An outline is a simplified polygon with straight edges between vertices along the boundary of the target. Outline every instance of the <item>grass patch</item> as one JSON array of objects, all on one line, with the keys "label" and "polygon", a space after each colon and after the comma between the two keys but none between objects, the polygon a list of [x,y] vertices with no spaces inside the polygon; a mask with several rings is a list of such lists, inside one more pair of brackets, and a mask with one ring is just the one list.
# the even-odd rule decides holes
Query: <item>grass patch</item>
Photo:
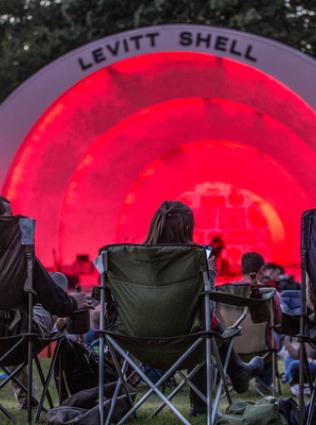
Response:
[{"label": "grass patch", "polygon": [[[156,417],[152,419],[151,415],[156,407],[160,404],[156,397],[152,396],[139,411],[136,421],[131,422],[135,425],[166,425],[164,424],[175,425],[181,423],[167,407]],[[17,404],[9,384],[4,389],[0,391],[0,402],[16,416],[17,420],[17,425],[26,425],[26,412],[17,410]],[[186,389],[180,392],[174,399],[174,403],[185,416],[187,416],[189,411],[189,391]],[[233,394],[233,399],[238,399],[250,401],[255,401],[261,398],[253,392],[249,391],[241,395]],[[201,416],[196,418],[191,418],[192,425],[201,425],[205,423],[205,417]],[[39,399],[40,388],[41,390],[39,378],[35,372],[34,375],[34,381],[36,388],[36,395]],[[0,425],[11,425],[11,422],[7,420],[0,411]],[[282,396],[285,397],[289,396],[289,385],[282,385]],[[50,389],[53,400],[57,400],[57,393],[53,382]],[[45,374],[47,370],[49,361],[46,359],[42,359],[42,364]],[[221,405],[221,410],[225,409],[226,405],[224,401]],[[42,417],[41,424],[45,423]]]}]

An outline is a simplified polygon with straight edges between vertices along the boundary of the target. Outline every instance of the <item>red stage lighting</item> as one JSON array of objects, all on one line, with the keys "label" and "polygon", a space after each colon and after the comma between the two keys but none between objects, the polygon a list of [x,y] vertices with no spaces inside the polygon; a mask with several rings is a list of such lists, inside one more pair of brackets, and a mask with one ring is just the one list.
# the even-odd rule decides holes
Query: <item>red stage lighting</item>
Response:
[{"label": "red stage lighting", "polygon": [[152,214],[162,200],[180,198],[185,192],[194,193],[198,185],[209,183],[225,184],[237,190],[231,193],[231,203],[237,209],[241,193],[259,200],[259,210],[254,207],[248,211],[248,223],[259,230],[266,227],[272,259],[284,262],[298,261],[299,219],[301,211],[315,205],[314,174],[316,163],[316,123],[314,111],[292,91],[274,79],[251,67],[228,59],[200,53],[170,52],[135,57],[112,65],[85,78],[59,98],[43,115],[26,138],[13,163],[5,185],[5,193],[11,200],[16,212],[26,214],[38,219],[38,254],[46,264],[52,264],[52,250],[57,247],[59,260],[70,264],[80,250],[94,257],[101,244],[122,241],[142,241]]}]

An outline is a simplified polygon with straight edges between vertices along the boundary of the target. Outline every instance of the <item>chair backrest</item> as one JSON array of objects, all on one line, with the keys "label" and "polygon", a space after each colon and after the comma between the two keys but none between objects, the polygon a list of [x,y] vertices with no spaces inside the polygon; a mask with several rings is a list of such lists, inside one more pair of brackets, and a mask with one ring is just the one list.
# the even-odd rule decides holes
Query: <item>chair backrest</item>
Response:
[{"label": "chair backrest", "polygon": [[107,282],[117,307],[117,317],[115,323],[111,326],[111,330],[124,335],[134,337],[166,338],[174,336],[186,335],[198,330],[202,330],[201,313],[200,307],[203,305],[200,295],[204,288],[203,272],[207,272],[207,261],[205,248],[195,245],[144,245],[126,244],[124,245],[110,245],[100,250],[107,252],[108,265]]},{"label": "chair backrest", "polygon": [[24,288],[27,276],[26,257],[26,250],[32,237],[28,238],[28,232],[30,228],[28,225],[30,220],[31,228],[35,221],[19,216],[13,216],[11,217],[0,217],[0,310],[8,310],[20,306],[24,300]]},{"label": "chair backrest", "polygon": [[[254,323],[251,317],[250,311],[249,310],[245,320],[241,323],[242,331],[240,336],[234,338],[234,347],[237,353],[245,355],[249,354],[262,353],[269,351],[270,347],[271,321],[267,321],[260,323]],[[220,322],[225,328],[233,324],[239,317],[243,307],[234,306],[220,303],[217,303],[215,309],[218,319],[219,317]],[[250,285],[246,284],[239,284],[231,283],[229,284],[221,285],[218,289],[223,292],[246,298],[250,298]],[[271,317],[273,318],[273,297],[275,290],[271,288],[261,288],[259,291],[266,295],[266,302],[269,307]]]}]

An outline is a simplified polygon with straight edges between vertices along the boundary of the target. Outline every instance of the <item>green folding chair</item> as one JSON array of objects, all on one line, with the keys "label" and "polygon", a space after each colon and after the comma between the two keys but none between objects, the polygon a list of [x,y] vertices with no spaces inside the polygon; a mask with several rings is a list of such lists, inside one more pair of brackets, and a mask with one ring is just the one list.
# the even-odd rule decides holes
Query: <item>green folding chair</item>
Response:
[{"label": "green folding chair", "polygon": [[[195,245],[149,245],[121,244],[102,247],[95,264],[102,276],[100,288],[101,300],[99,394],[100,424],[109,424],[116,399],[122,386],[130,403],[130,409],[118,423],[122,425],[154,393],[161,399],[162,405],[156,410],[155,415],[165,406],[169,407],[184,425],[191,424],[171,401],[177,392],[186,384],[204,401],[207,409],[207,425],[214,423],[221,396],[221,390],[224,388],[229,404],[231,400],[225,379],[228,357],[223,367],[218,351],[217,340],[221,338],[211,331],[212,302],[209,295],[214,292],[208,269],[208,249]],[[109,348],[119,376],[110,410],[105,419],[104,413],[104,369],[103,357],[105,342]],[[135,404],[130,397],[119,358],[123,359],[123,369],[128,365],[136,372],[149,389]],[[160,390],[160,386],[178,370],[184,379],[168,397]],[[202,394],[192,382],[192,378],[206,362],[207,394]],[[140,367],[139,362],[166,371],[155,384],[149,380]],[[212,358],[220,377],[220,385],[212,403]],[[238,323],[226,331],[223,338],[231,340],[240,330]],[[106,316],[108,321],[104,327],[105,302],[107,306]],[[184,369],[190,370],[187,376],[182,373]]]}]

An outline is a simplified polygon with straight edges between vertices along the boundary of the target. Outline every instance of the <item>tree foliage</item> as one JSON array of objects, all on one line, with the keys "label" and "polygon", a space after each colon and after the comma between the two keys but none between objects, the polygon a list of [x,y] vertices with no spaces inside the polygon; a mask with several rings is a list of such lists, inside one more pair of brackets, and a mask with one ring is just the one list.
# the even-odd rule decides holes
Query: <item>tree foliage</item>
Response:
[{"label": "tree foliage", "polygon": [[203,24],[236,29],[272,38],[297,48],[304,52],[316,57],[316,0],[299,1],[295,0],[0,0],[0,102],[4,99],[12,90],[39,69],[63,54],[79,46],[107,35],[134,28],[171,23],[184,23]]}]

